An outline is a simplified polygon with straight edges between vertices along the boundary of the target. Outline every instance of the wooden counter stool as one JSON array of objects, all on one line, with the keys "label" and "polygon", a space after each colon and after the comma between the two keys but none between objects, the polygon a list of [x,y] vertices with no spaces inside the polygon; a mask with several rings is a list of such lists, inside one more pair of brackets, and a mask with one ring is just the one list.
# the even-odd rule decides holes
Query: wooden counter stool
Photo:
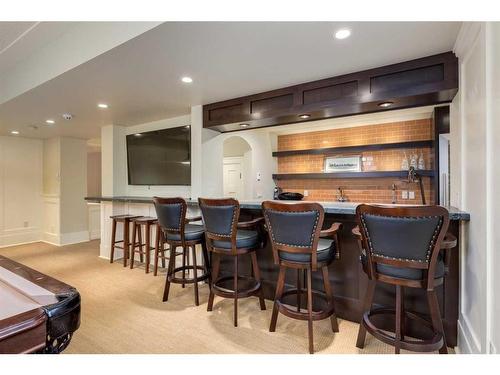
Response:
[{"label": "wooden counter stool", "polygon": [[[207,311],[212,311],[215,294],[224,298],[234,298],[234,327],[238,326],[238,299],[258,295],[261,311],[266,309],[260,280],[260,272],[255,251],[262,247],[262,236],[259,237],[258,226],[264,218],[258,218],[248,222],[238,222],[240,211],[239,201],[232,199],[208,199],[198,198],[199,204],[204,221],[207,246],[212,253],[212,274],[210,294],[208,304]],[[238,274],[238,257],[250,253],[254,278],[245,277]],[[234,272],[232,276],[219,277],[221,256],[232,256],[234,263]],[[239,288],[238,280],[249,280],[253,285],[245,289]],[[226,288],[222,284],[230,280],[234,281],[232,289]]]},{"label": "wooden counter stool", "polygon": [[[114,215],[109,217],[112,219],[111,245],[110,259],[110,263],[114,263],[114,254],[115,248],[123,249],[123,266],[126,268],[130,250],[130,224],[133,219],[140,217],[140,215],[128,215]],[[117,223],[123,223],[123,240],[116,240],[116,235]],[[123,242],[123,247],[116,245]]]},{"label": "wooden counter stool", "polygon": [[[329,279],[328,267],[335,258],[338,247],[338,232],[341,228],[341,224],[335,223],[327,230],[321,231],[324,218],[324,211],[322,206],[316,203],[303,203],[289,204],[264,201],[262,205],[267,228],[272,245],[274,262],[280,267],[270,328],[271,333],[275,331],[279,311],[290,318],[308,321],[309,347],[309,353],[314,354],[313,335],[313,321],[325,319],[330,317],[333,332],[339,332],[338,325],[334,304],[333,294]],[[297,289],[284,291],[286,270],[290,268],[297,270]],[[322,272],[325,294],[312,290],[312,272],[320,268]],[[313,294],[327,301],[324,309],[320,311],[313,311]],[[296,295],[297,305],[295,309],[288,307],[283,303],[282,298],[291,295]],[[300,275],[301,271],[305,274],[307,282],[306,290],[302,290],[300,284]],[[302,312],[301,303],[301,294],[307,294],[307,310]],[[329,239],[319,237],[331,237]]]},{"label": "wooden counter stool", "polygon": [[[155,250],[155,247],[151,246],[151,228],[155,228],[158,221],[157,218],[151,217],[140,217],[132,219],[132,223],[133,227],[132,232],[132,241],[131,250],[130,269],[134,268],[135,253],[139,253],[141,264],[144,260],[145,255],[145,273],[149,273],[150,259],[150,254],[152,250]],[[142,230],[143,226],[145,230],[145,243],[142,242]]]},{"label": "wooden counter stool", "polygon": [[[186,219],[187,206],[186,201],[182,198],[165,198],[153,197],[154,202],[159,224],[163,233],[163,238],[157,241],[157,246],[163,246],[163,241],[169,245],[170,251],[163,301],[168,301],[169,292],[171,283],[182,284],[183,288],[187,284],[194,284],[195,306],[199,305],[198,283],[209,278],[208,255],[205,244],[204,235],[204,230],[202,225],[191,224],[191,222],[200,221],[201,217]],[[202,247],[202,251],[204,259],[204,265],[202,266],[197,264],[196,247],[199,243]],[[177,268],[175,264],[177,255],[182,255],[182,266]],[[189,249],[192,248],[192,258],[193,264],[189,266]],[[186,277],[186,275],[191,270],[194,277]],[[177,247],[182,247],[182,253],[176,251]],[[182,272],[182,277],[176,277],[177,272]],[[159,255],[160,249],[157,249],[155,255]],[[157,257],[155,266],[157,269]],[[198,271],[203,272],[200,276]]]},{"label": "wooden counter stool", "polygon": [[[437,350],[441,353],[447,353],[446,342],[435,287],[442,284],[445,276],[445,259],[440,253],[449,223],[449,213],[445,208],[437,206],[401,207],[390,207],[359,205],[356,212],[361,241],[363,267],[369,279],[363,307],[363,314],[360,325],[356,346],[363,349],[367,330],[376,338],[394,347],[397,355],[401,349],[419,352],[428,352]],[[426,291],[430,314],[430,322],[422,316],[404,309],[404,291],[406,287],[422,289]],[[377,282],[394,285],[396,290],[396,309],[380,308],[372,309],[372,302]],[[412,319],[428,327],[432,334],[431,339],[415,340],[405,338],[405,319]],[[375,315],[395,316],[394,335],[375,326],[371,319]],[[453,246],[453,241],[448,246]]]}]

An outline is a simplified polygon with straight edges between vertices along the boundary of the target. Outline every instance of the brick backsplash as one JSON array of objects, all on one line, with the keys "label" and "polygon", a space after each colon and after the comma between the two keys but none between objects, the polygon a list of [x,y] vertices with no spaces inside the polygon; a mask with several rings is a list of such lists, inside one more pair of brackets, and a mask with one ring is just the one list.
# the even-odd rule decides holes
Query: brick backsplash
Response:
[{"label": "brick backsplash", "polygon": [[[278,136],[278,151],[350,146],[411,141],[429,140],[433,139],[432,119],[416,120],[329,130]],[[396,203],[414,204],[421,203],[419,188],[417,184],[408,184],[401,179],[393,178],[357,178],[355,179],[318,179],[308,180],[304,179],[280,180],[279,185],[286,191],[303,192],[307,189],[309,195],[305,199],[312,200],[331,201],[337,199],[339,187],[343,189],[345,195],[349,201],[353,201],[377,203],[390,203],[392,199],[392,185],[396,184]],[[432,148],[421,149],[393,149],[356,153],[343,153],[341,156],[360,155],[364,158],[363,165],[363,171],[381,171],[400,170],[404,152],[408,157],[412,154],[423,155],[425,162],[425,169],[434,169],[434,157]],[[278,173],[293,173],[322,172],[324,167],[324,159],[330,155],[294,155],[278,157]],[[427,177],[423,179],[425,196],[428,203],[434,203],[434,188],[432,179]],[[401,190],[415,191],[415,199],[401,199]]]}]

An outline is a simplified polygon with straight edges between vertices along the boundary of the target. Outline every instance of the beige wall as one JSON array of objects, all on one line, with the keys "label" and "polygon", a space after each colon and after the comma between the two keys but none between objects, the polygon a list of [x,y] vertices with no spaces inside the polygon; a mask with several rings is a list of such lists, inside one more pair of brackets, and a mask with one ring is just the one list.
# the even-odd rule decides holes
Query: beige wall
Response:
[{"label": "beige wall", "polygon": [[41,140],[18,137],[6,137],[0,136],[0,247],[39,240],[41,231],[42,221],[42,166],[43,144]]},{"label": "beige wall", "polygon": [[87,196],[101,196],[101,152],[89,152],[87,155]]},{"label": "beige wall", "polygon": [[50,195],[59,196],[60,192],[59,180],[60,178],[60,138],[52,138],[43,141],[43,191],[44,195]]}]

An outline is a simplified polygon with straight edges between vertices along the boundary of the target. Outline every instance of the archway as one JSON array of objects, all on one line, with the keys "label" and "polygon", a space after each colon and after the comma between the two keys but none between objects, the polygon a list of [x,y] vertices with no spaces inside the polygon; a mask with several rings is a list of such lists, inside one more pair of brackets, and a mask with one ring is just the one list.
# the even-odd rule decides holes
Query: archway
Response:
[{"label": "archway", "polygon": [[232,197],[239,200],[250,199],[252,196],[253,183],[252,185],[252,149],[249,143],[243,138],[239,136],[233,136],[224,140],[223,147],[223,193],[225,197]]}]

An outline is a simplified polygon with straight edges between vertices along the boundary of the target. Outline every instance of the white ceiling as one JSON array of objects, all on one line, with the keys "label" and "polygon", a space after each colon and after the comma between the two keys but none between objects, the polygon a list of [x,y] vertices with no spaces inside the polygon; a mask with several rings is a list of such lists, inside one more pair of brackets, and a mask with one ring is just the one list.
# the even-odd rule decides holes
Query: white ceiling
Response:
[{"label": "white ceiling", "polygon": [[[406,23],[383,22],[377,23],[298,22],[231,23],[227,22],[169,22],[161,25],[5,103],[0,106],[0,135],[19,130],[24,136],[45,138],[59,135],[86,138],[100,137],[100,126],[112,123],[127,126],[188,114],[192,105],[203,104],[366,69],[452,50],[461,23],[410,22]],[[336,40],[332,35],[339,27],[350,27],[353,36],[344,40]],[[111,106],[108,110],[98,110],[95,105],[102,100]],[[182,83],[179,78],[185,75],[191,76],[195,81],[188,85]],[[61,114],[69,111],[75,118],[69,122],[62,120]],[[56,124],[49,127],[43,123],[48,118],[56,119]],[[28,125],[38,125],[38,130],[29,130]],[[9,39],[16,38],[13,31]]]},{"label": "white ceiling", "polygon": [[75,24],[71,22],[0,22],[0,76],[6,72],[14,65],[18,62],[23,60],[33,53],[36,49],[41,48],[50,43],[55,39],[69,30]]}]

